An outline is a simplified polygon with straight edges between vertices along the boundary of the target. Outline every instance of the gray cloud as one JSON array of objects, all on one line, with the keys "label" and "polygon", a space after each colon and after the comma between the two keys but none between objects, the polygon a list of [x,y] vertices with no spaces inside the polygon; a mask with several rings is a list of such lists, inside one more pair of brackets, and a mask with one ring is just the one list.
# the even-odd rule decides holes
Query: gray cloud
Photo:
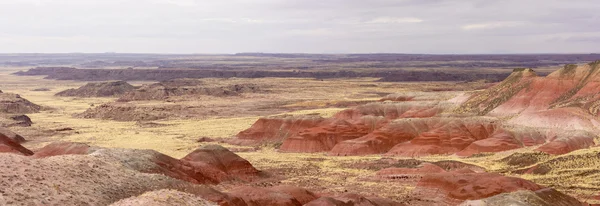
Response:
[{"label": "gray cloud", "polygon": [[359,53],[376,52],[425,53],[517,53],[598,52],[600,41],[595,41],[600,33],[600,4],[593,0],[512,0],[500,1],[478,0],[246,0],[12,0],[2,0],[0,6],[0,52],[142,52],[165,53],[214,53],[259,52]]}]

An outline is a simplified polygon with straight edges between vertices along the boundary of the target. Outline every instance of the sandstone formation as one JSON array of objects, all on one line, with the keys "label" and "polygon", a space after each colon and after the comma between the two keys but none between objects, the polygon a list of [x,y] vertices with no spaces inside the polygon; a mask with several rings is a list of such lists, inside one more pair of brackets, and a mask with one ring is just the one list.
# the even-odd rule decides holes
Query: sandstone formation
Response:
[{"label": "sandstone formation", "polygon": [[238,133],[235,140],[232,140],[232,143],[248,145],[266,142],[282,142],[287,138],[303,130],[316,126],[324,120],[324,118],[317,116],[282,116],[280,117],[265,117],[258,120],[249,128]]},{"label": "sandstone formation", "polygon": [[[219,145],[207,145],[192,152],[180,160],[188,163],[195,168],[195,173],[208,173],[204,174],[217,182],[220,182],[234,178],[250,181],[257,178],[260,172],[252,166],[252,164],[234,153]],[[208,168],[210,168],[216,173],[211,173]]]},{"label": "sandstone formation", "polygon": [[54,94],[57,96],[62,96],[83,97],[114,97],[119,96],[127,92],[131,91],[135,89],[135,87],[131,85],[124,81],[116,81],[113,82],[89,83],[79,88],[75,89],[70,89]]},{"label": "sandstone formation", "polygon": [[457,117],[439,115],[444,111],[444,107],[438,104],[407,102],[403,103],[373,103],[342,111],[330,118],[325,119],[317,117],[272,117],[259,119],[252,127],[239,133],[232,143],[243,144],[249,144],[268,141],[275,142],[282,142],[280,152],[327,152],[331,155],[359,155],[382,154],[397,156],[447,155],[454,154],[461,156],[470,156],[475,154],[496,152],[541,145],[537,150],[550,154],[562,154],[594,145],[595,135],[591,132],[572,130],[554,130],[533,128],[518,126],[505,126],[500,119],[493,117]]},{"label": "sandstone formation", "polygon": [[401,118],[421,118],[434,116],[444,110],[439,105],[403,103],[388,104],[384,103],[373,103],[346,110],[338,113],[333,117],[323,121],[314,127],[303,130],[285,140],[279,150],[286,152],[324,152],[329,151],[340,142],[347,140],[355,139],[368,134],[390,122],[390,120]]},{"label": "sandstone formation", "polygon": [[[489,88],[468,97],[463,95],[461,100],[452,99],[445,103],[434,103],[426,101],[415,101],[420,97],[408,94],[404,95],[396,94],[381,99],[393,102],[372,103],[339,112],[331,118],[306,121],[305,117],[261,118],[250,128],[239,133],[233,142],[242,143],[268,141],[283,141],[279,149],[283,152],[327,152],[331,155],[359,155],[382,154],[397,156],[449,155],[470,156],[482,153],[493,153],[527,147],[540,146],[535,149],[548,154],[558,155],[585,148],[595,146],[595,132],[600,131],[599,125],[598,112],[594,105],[600,104],[600,91],[596,90],[596,82],[600,82],[600,61],[580,66],[568,65],[546,77],[539,77],[532,69],[517,69],[505,80]],[[449,110],[451,103],[462,103],[456,110]],[[466,113],[477,117],[468,117]]]},{"label": "sandstone formation", "polygon": [[552,73],[545,77],[538,77],[533,70],[527,69],[515,70],[506,80],[491,88],[472,96],[459,108],[458,112],[468,112],[498,116],[519,115],[508,122],[515,124],[541,127],[586,130],[596,130],[599,121],[598,117],[600,101],[600,90],[597,89],[600,84],[600,60],[584,65],[567,65],[563,68]]}]

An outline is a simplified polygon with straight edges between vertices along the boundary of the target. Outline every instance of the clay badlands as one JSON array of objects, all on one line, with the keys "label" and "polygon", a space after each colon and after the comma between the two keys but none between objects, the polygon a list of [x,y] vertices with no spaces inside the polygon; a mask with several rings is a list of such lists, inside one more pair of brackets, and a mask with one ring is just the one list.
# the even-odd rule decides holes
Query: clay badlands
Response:
[{"label": "clay badlands", "polygon": [[58,56],[0,56],[0,60],[17,58],[19,62],[4,63],[1,70],[0,117],[0,205],[315,205],[360,205],[377,206],[400,205],[502,205],[563,206],[600,204],[600,65],[600,56],[588,55],[429,55],[326,55],[244,54],[219,56],[135,55],[65,55],[60,63],[50,61]]}]

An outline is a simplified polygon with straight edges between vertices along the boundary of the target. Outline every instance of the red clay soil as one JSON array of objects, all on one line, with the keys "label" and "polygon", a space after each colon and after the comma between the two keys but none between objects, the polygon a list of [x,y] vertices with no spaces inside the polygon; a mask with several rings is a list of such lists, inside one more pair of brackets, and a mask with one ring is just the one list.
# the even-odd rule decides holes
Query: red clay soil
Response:
[{"label": "red clay soil", "polygon": [[[460,156],[470,156],[476,154],[498,152],[521,148],[525,146],[543,145],[537,150],[552,154],[562,154],[594,145],[594,134],[586,132],[576,132],[576,136],[569,131],[554,132],[546,129],[538,129],[515,126],[505,129],[502,123],[495,118],[479,117],[464,118],[448,117],[401,118],[390,121],[381,117],[366,116],[361,118],[347,120],[336,118],[328,119],[322,122],[318,126],[300,131],[297,135],[287,138],[281,146],[280,151],[287,152],[327,152],[331,155],[339,156],[381,154],[396,156],[408,156],[445,155],[456,154]],[[349,117],[348,112],[338,116]]]},{"label": "red clay soil", "polygon": [[595,145],[594,139],[587,136],[574,136],[572,137],[566,138],[550,142],[536,149],[538,151],[550,154],[557,155],[565,154],[578,149],[585,148]]},{"label": "red clay soil", "polygon": [[183,162],[189,163],[194,169],[194,173],[198,174],[199,173],[212,179],[217,182],[235,179],[239,179],[249,181],[256,179],[259,175],[259,171],[253,167],[251,163],[225,148],[218,145],[207,145],[192,152],[180,160]]},{"label": "red clay soil", "polygon": [[531,70],[517,70],[501,83],[491,88],[470,97],[461,107],[458,111],[465,112],[472,112],[480,114],[488,114],[496,116],[504,116],[519,115],[510,121],[511,123],[539,127],[559,127],[565,129],[597,130],[600,121],[597,117],[600,111],[600,61],[584,65],[569,65],[550,74],[546,77],[539,77]]},{"label": "red clay soil", "polygon": [[543,188],[542,187],[530,181],[513,177],[508,177],[495,173],[473,173],[462,171],[457,171],[453,172],[446,172],[424,175],[417,184],[416,188],[412,193],[418,196],[427,197],[441,205],[456,205],[466,200],[475,200],[490,197],[499,194],[512,192],[520,190],[530,190],[535,191]]},{"label": "red clay soil", "polygon": [[281,142],[289,136],[297,134],[299,131],[316,126],[324,120],[324,118],[317,116],[283,116],[281,117],[269,117],[261,118],[254,123],[250,128],[240,132],[236,135],[237,138],[233,140],[236,144],[249,145],[270,141],[276,141]]},{"label": "red clay soil", "polygon": [[280,148],[280,151],[287,152],[324,152],[329,151],[340,142],[347,140],[355,139],[368,134],[381,127],[389,123],[391,120],[399,118],[417,118],[430,117],[439,113],[444,110],[437,105],[406,103],[387,104],[379,103],[372,103],[339,112],[333,117],[321,122],[317,126],[303,130],[285,140]]},{"label": "red clay soil", "polygon": [[36,153],[31,157],[38,158],[43,158],[53,156],[66,155],[73,154],[82,155],[90,153],[90,146],[86,144],[82,143],[66,142],[56,142],[48,145],[34,152]]},{"label": "red clay soil", "polygon": [[375,131],[368,135],[352,140],[343,142],[332,149],[330,154],[336,155],[378,154],[387,152],[394,155],[407,156],[437,154],[452,154],[460,151],[476,141],[487,138],[491,135],[497,127],[496,123],[482,119],[442,118],[421,118],[419,119],[399,119]]},{"label": "red clay soil", "polygon": [[19,144],[16,137],[11,138],[10,136],[12,136],[17,135],[11,132],[6,132],[6,134],[4,133],[0,133],[0,153],[12,153],[24,155],[29,156],[34,154],[33,152]]},{"label": "red clay soil", "polygon": [[[550,154],[564,154],[575,150],[594,146],[594,133],[571,135],[566,131],[593,131],[600,130],[600,121],[597,117],[600,111],[600,61],[582,66],[569,65],[545,77],[538,77],[532,69],[517,69],[501,83],[473,95],[454,112],[481,115],[511,116],[506,127],[505,118],[471,117],[451,117],[452,113],[442,113],[448,106],[427,102],[371,103],[342,111],[330,118],[307,121],[303,118],[287,118],[260,119],[250,128],[240,133],[235,141],[284,141],[278,151],[285,152],[327,152],[331,155],[359,155],[382,154],[400,156],[449,155],[469,156],[481,153],[491,153],[541,145],[537,150]],[[554,129],[562,132],[555,134]],[[404,101],[408,98],[398,97]]]}]

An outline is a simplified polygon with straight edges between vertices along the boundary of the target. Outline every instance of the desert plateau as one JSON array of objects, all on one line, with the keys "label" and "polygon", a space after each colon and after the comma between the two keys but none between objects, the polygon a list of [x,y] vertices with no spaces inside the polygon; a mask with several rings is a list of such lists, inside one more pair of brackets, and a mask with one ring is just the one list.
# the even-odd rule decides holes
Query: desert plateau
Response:
[{"label": "desert plateau", "polygon": [[[540,58],[553,63],[526,68],[507,68],[509,60],[487,68],[472,69],[424,80],[419,75],[457,72],[465,62],[482,61],[466,55],[443,64],[454,64],[453,68],[398,68],[397,74],[416,71],[414,81],[406,80],[404,75],[381,77],[377,74],[389,68],[355,69],[337,71],[335,76],[322,76],[319,68],[306,68],[300,76],[293,70],[265,68],[254,73],[292,74],[288,76],[236,76],[248,70],[236,66],[229,69],[235,76],[180,76],[181,72],[201,75],[217,71],[192,68],[135,67],[141,61],[148,61],[148,56],[138,56],[135,64],[126,63],[120,68],[89,68],[89,59],[108,58],[91,54],[83,58],[73,58],[69,67],[48,64],[32,67],[3,66],[0,77],[2,122],[0,152],[1,185],[0,204],[7,205],[441,205],[591,205],[600,203],[600,150],[598,146],[600,102],[600,61],[564,62],[551,55],[511,57],[538,63]],[[323,55],[282,57],[266,55],[239,56],[158,56],[162,62],[201,61],[205,64],[260,62],[275,65],[290,61],[310,61],[335,67],[360,57]],[[23,63],[53,57],[23,55]],[[389,55],[371,56],[371,62],[386,62]],[[419,64],[410,60],[394,60],[392,64]],[[320,63],[319,58],[337,58],[333,63]],[[116,61],[123,56],[116,54],[104,61]],[[495,74],[481,76],[470,74],[470,70],[479,74]],[[584,59],[597,57],[583,54]],[[500,58],[491,55],[483,58]]]}]

